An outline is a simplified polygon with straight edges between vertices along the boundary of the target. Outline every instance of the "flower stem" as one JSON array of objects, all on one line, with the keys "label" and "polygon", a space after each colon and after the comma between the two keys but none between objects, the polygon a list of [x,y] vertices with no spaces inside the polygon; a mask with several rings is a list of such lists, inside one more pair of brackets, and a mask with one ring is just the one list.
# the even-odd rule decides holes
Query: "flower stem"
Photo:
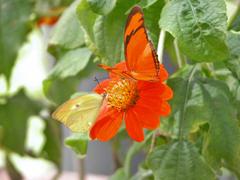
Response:
[{"label": "flower stem", "polygon": [[79,180],[84,180],[85,178],[85,166],[84,159],[79,159]]},{"label": "flower stem", "polygon": [[122,167],[122,164],[120,160],[118,155],[118,151],[120,147],[120,140],[117,138],[115,138],[112,143],[112,155],[115,166],[115,170],[116,170],[121,167]]},{"label": "flower stem", "polygon": [[191,82],[193,78],[195,73],[198,66],[196,65],[193,66],[188,79],[187,81],[186,88],[186,92],[184,96],[184,102],[182,107],[180,111],[179,126],[179,128],[178,137],[180,141],[183,139],[183,126],[185,118],[186,109],[187,103],[188,97],[189,99],[190,88]]},{"label": "flower stem", "polygon": [[164,46],[165,39],[166,33],[162,28],[159,35],[159,38],[157,52],[159,61],[162,65],[163,60]]},{"label": "flower stem", "polygon": [[152,138],[150,148],[148,153],[150,154],[153,150],[155,143],[158,131],[158,130],[159,129],[155,130],[152,136]]},{"label": "flower stem", "polygon": [[180,52],[177,42],[175,38],[174,43],[174,47],[177,59],[178,66],[180,69],[183,65],[183,58],[182,60]]},{"label": "flower stem", "polygon": [[213,78],[217,79],[215,72],[215,71],[214,67],[212,63],[206,63],[207,68],[209,69],[210,73]]},{"label": "flower stem", "polygon": [[134,142],[132,146],[129,149],[124,162],[124,171],[127,179],[129,179],[131,175],[131,163],[134,156],[136,154],[146,145],[146,141],[148,141],[150,139],[153,134],[153,132],[151,132],[147,134],[144,141],[139,143],[138,142]]}]

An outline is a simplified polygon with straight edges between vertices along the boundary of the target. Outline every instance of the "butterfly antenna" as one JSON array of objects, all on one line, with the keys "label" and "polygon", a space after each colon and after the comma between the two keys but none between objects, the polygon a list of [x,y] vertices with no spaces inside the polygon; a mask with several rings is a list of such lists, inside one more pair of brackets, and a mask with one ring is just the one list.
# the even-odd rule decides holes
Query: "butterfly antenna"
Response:
[{"label": "butterfly antenna", "polygon": [[103,91],[105,89],[103,88],[102,88],[99,81],[95,75],[94,81],[96,81],[99,86]]},{"label": "butterfly antenna", "polygon": [[100,84],[100,83],[96,76],[94,78],[94,82],[95,80],[98,84],[99,86]]},{"label": "butterfly antenna", "polygon": [[[94,81],[96,81],[97,82],[100,88],[104,91],[106,90],[102,87],[101,86],[99,81],[95,76]],[[105,92],[101,95],[103,95],[103,99],[105,99],[107,95],[107,93]]]}]

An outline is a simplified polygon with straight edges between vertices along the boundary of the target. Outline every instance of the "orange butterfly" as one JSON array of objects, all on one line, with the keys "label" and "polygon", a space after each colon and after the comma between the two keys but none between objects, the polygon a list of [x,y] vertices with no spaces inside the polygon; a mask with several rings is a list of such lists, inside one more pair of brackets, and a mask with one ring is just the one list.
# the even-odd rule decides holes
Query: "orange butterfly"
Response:
[{"label": "orange butterfly", "polygon": [[128,17],[125,29],[124,36],[124,45],[127,70],[122,70],[116,67],[111,67],[101,64],[99,66],[106,70],[124,77],[132,78],[137,80],[154,81],[158,81],[160,72],[160,66],[157,55],[152,43],[148,38],[147,32],[144,23],[143,13],[140,7],[135,6],[130,13]]}]

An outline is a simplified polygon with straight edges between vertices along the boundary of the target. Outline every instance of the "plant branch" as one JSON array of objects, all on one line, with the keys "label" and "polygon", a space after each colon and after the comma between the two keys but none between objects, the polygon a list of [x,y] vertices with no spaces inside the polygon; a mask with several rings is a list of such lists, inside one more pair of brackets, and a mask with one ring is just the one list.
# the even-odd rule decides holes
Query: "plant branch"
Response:
[{"label": "plant branch", "polygon": [[162,28],[159,35],[159,38],[157,52],[158,58],[160,63],[162,64],[163,60],[164,46],[165,39],[166,33]]},{"label": "plant branch", "polygon": [[177,59],[178,66],[180,69],[183,65],[183,59],[181,57],[180,51],[177,43],[176,38],[173,43],[174,43],[174,47]]},{"label": "plant branch", "polygon": [[212,63],[206,63],[207,68],[209,69],[210,73],[213,78],[217,79],[215,72],[215,71],[214,67]]},{"label": "plant branch", "polygon": [[178,137],[180,141],[183,139],[183,123],[185,118],[186,108],[188,98],[189,94],[189,93],[191,82],[195,73],[197,68],[197,64],[195,65],[194,66],[191,71],[188,79],[187,82],[186,86],[187,86],[185,95],[184,99],[184,103],[182,107],[180,112],[179,127]]},{"label": "plant branch", "polygon": [[84,180],[85,178],[85,166],[84,159],[79,159],[79,180]]},{"label": "plant branch", "polygon": [[116,170],[121,167],[122,167],[122,164],[118,154],[118,152],[120,148],[120,140],[117,138],[115,138],[112,142],[112,153],[113,159],[115,166],[115,170]]},{"label": "plant branch", "polygon": [[158,130],[159,129],[155,130],[152,136],[152,138],[150,148],[148,153],[150,154],[153,150],[155,143],[158,131]]},{"label": "plant branch", "polygon": [[146,136],[144,141],[140,143],[134,142],[133,144],[128,151],[128,152],[125,159],[124,164],[124,171],[127,179],[129,179],[131,175],[131,163],[133,158],[135,154],[139,152],[145,145],[148,140],[150,139],[153,134],[153,131],[151,132]]}]

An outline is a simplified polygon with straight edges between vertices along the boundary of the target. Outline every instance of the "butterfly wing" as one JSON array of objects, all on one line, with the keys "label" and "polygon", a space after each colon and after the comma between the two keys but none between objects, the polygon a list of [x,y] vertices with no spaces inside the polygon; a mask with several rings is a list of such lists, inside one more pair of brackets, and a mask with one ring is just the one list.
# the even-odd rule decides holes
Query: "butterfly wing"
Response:
[{"label": "butterfly wing", "polygon": [[99,111],[101,105],[103,100],[103,96],[96,94],[92,93],[92,94],[83,95],[69,100],[63,104],[59,107],[57,109],[52,115],[53,119],[55,119],[61,122],[71,130],[71,131],[76,132],[83,132],[81,133],[87,132],[91,127],[95,121]]},{"label": "butterfly wing", "polygon": [[[105,70],[110,72],[110,77],[113,78],[119,77],[132,78],[132,77],[128,72],[126,67],[126,63],[125,62],[121,62],[117,64],[113,67],[108,66],[101,64],[99,64],[99,67],[103,68]],[[118,76],[115,76],[116,75]]]},{"label": "butterfly wing", "polygon": [[144,25],[144,20],[143,13],[140,7],[136,6],[135,6],[129,14],[125,29],[124,38],[124,44],[126,63],[129,72],[132,77],[139,80],[154,81],[159,80],[159,71],[160,67],[156,52],[155,51],[152,43],[148,38],[145,26]]}]

